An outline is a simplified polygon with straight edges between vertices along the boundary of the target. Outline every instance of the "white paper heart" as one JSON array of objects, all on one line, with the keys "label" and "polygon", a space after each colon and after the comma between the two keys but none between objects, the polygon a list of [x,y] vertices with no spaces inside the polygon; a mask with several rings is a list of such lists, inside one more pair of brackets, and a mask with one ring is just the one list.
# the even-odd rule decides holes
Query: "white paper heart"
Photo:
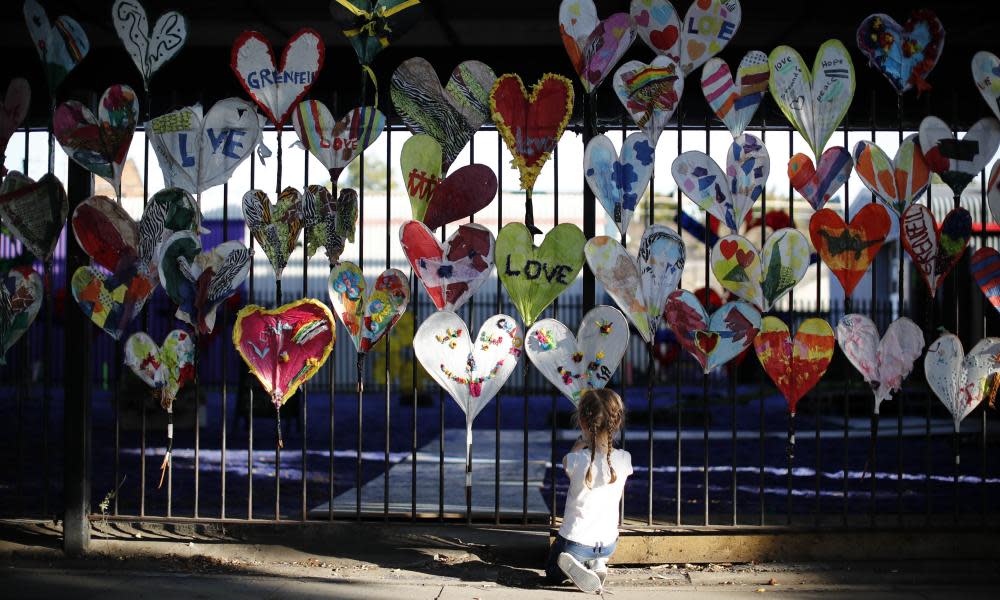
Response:
[{"label": "white paper heart", "polygon": [[836,329],[837,341],[845,355],[872,388],[874,395],[874,414],[879,414],[880,404],[901,388],[903,381],[913,369],[914,362],[922,354],[924,343],[922,330],[910,319],[902,317],[890,324],[884,336],[879,338],[878,327],[867,317],[860,314],[846,314],[839,322]]},{"label": "white paper heart", "polygon": [[741,8],[739,0],[700,0],[692,2],[684,17],[683,27],[678,14],[669,0],[632,0],[630,9],[638,34],[655,53],[668,55],[681,64],[685,76],[691,73],[724,48],[736,33],[741,21]]},{"label": "white paper heart", "polygon": [[931,389],[952,415],[955,433],[960,430],[961,421],[983,401],[990,386],[989,378],[1000,372],[1000,362],[996,359],[1000,353],[1000,338],[984,338],[977,343],[967,356],[965,355],[961,341],[955,334],[945,333],[930,345],[924,363],[926,380]]},{"label": "white paper heart", "polygon": [[636,33],[633,21],[627,13],[621,12],[612,14],[603,19],[598,18],[597,10],[593,0],[561,0],[558,14],[560,34],[574,68],[579,76],[586,93],[590,94],[599,86],[633,43]]},{"label": "white paper heart", "polygon": [[746,238],[736,235],[730,235],[718,240],[711,253],[711,268],[720,284],[731,292],[756,306],[760,311],[765,313],[771,310],[777,301],[793,289],[803,278],[809,266],[810,248],[805,236],[795,228],[782,228],[768,237],[761,252]]},{"label": "white paper heart", "polygon": [[112,8],[112,20],[118,35],[134,63],[142,75],[146,89],[153,74],[180,51],[187,38],[187,22],[183,15],[176,11],[167,12],[160,16],[150,33],[146,12],[139,0],[116,0]]},{"label": "white paper heart", "polygon": [[617,152],[611,140],[603,134],[595,136],[586,146],[584,157],[584,170],[587,183],[622,235],[626,233],[639,200],[644,195],[653,172],[654,160],[653,148],[645,134],[638,132],[628,136],[622,145],[621,154]]},{"label": "white paper heart", "polygon": [[758,108],[768,87],[769,71],[767,55],[759,51],[751,51],[745,55],[738,67],[735,81],[728,65],[720,58],[713,58],[706,63],[702,71],[701,86],[704,97],[716,114],[735,138],[744,132]]},{"label": "white paper heart", "polygon": [[85,57],[89,50],[89,41],[83,29],[77,21],[65,15],[57,18],[54,25],[51,24],[45,11],[36,0],[25,0],[23,7],[23,11],[27,28],[44,67],[49,90],[54,95],[56,89],[72,69]]},{"label": "white paper heart", "polygon": [[644,132],[654,148],[661,134],[677,107],[684,90],[684,78],[677,62],[668,56],[658,56],[650,64],[635,60],[624,63],[614,73],[612,84],[617,96],[639,129]]},{"label": "white paper heart", "polygon": [[385,115],[376,108],[368,106],[355,107],[339,120],[335,119],[326,105],[318,101],[310,100],[297,104],[292,123],[301,144],[327,168],[334,183],[341,172],[345,168],[381,135],[386,123]]},{"label": "white paper heart", "polygon": [[928,167],[939,176],[952,190],[955,195],[959,195],[965,188],[986,166],[1000,147],[1000,124],[994,118],[984,118],[974,123],[960,140],[956,139],[949,125],[938,117],[928,116],[921,122],[919,130],[919,139]]},{"label": "white paper heart", "polygon": [[990,52],[980,51],[975,54],[971,62],[972,75],[975,83],[986,103],[996,116],[1000,120],[1000,58]]}]

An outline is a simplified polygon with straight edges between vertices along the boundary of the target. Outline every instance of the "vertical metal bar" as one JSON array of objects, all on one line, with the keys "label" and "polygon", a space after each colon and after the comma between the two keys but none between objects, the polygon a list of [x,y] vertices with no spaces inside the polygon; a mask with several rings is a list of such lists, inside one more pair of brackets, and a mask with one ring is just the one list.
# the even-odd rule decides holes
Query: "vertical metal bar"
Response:
[{"label": "vertical metal bar", "polygon": [[[788,450],[786,454],[786,524],[791,526],[792,512],[792,477],[795,441],[794,426],[795,412],[790,412],[788,417],[789,431]],[[793,187],[789,180],[788,194],[789,220],[793,228],[795,225],[794,216]],[[794,147],[794,128],[788,127],[789,160],[793,157]],[[790,309],[794,307],[794,288],[788,293],[788,304]],[[761,248],[763,250],[763,241]]]},{"label": "vertical metal bar", "polygon": [[[987,410],[984,404],[981,414],[981,466],[980,487],[982,508],[981,509],[983,526],[988,525],[989,516],[988,499],[988,491],[989,487],[987,483],[988,472],[987,437]],[[987,174],[985,169],[981,172],[980,179],[981,186],[980,207],[981,226],[980,235],[980,247],[986,247],[987,242],[986,235],[986,222]],[[982,333],[981,338],[987,337],[987,320],[985,307],[982,296],[977,296],[982,314]]]},{"label": "vertical metal bar", "polygon": [[[304,382],[300,387],[301,398],[300,407],[301,455],[301,519],[304,523],[308,518],[307,496],[308,462],[308,382]],[[308,274],[309,258],[308,247],[309,243],[310,229],[308,225],[303,228],[302,251],[303,260],[302,273],[302,298],[309,298],[309,278]],[[307,149],[302,148],[304,166],[303,191],[309,186],[309,153]],[[318,211],[321,207],[315,207]]]},{"label": "vertical metal bar", "polygon": [[[383,520],[388,523],[389,513],[389,480],[391,437],[391,416],[390,412],[391,394],[390,366],[391,356],[391,330],[385,337],[385,439],[383,487]],[[387,270],[391,265],[391,236],[390,232],[391,212],[391,129],[387,129],[386,134],[386,173],[385,254],[385,265]]]},{"label": "vertical metal bar", "polygon": [[[471,439],[466,444],[467,474],[468,478],[466,488],[466,523],[471,525],[472,521],[472,448]],[[474,297],[470,297],[467,306],[466,314],[467,314],[466,322],[472,327],[474,322]],[[475,163],[475,133],[470,140],[470,164]],[[474,223],[475,220],[474,215],[470,215],[469,223]],[[471,435],[471,422],[468,431]]]},{"label": "vertical metal bar", "polygon": [[[556,454],[557,432],[557,411],[558,393],[549,385],[549,392],[551,405],[550,410],[551,438],[550,449],[550,461],[551,465],[550,474],[550,526],[555,527],[556,511],[556,470],[557,458]],[[559,225],[559,152],[557,144],[553,152],[554,184],[553,198],[554,202],[554,225]],[[553,304],[553,318],[559,319],[559,298],[557,297]]]},{"label": "vertical metal bar", "polygon": [[[896,484],[897,498],[897,526],[903,527],[903,454],[904,450],[903,442],[904,389],[902,385],[897,395],[897,478]],[[897,284],[898,306],[897,316],[901,316],[910,312],[909,307],[904,303],[907,277],[908,273],[905,267],[902,227],[901,222],[898,228],[897,258],[898,262],[898,279]],[[897,143],[901,145],[904,138],[903,125],[903,95],[897,95],[898,135]],[[897,220],[902,220],[900,215]]]},{"label": "vertical metal bar", "polygon": [[[595,235],[596,224],[595,195],[584,180],[583,185],[583,232],[586,239],[592,239]],[[594,100],[591,94],[585,94],[583,100],[583,130],[582,141],[585,148],[596,133],[595,128],[596,122]],[[583,303],[582,312],[585,313],[595,306],[596,296],[595,279],[589,267],[585,265],[583,271],[582,297]]]},{"label": "vertical metal bar", "polygon": [[[500,427],[501,417],[501,393],[495,397],[495,453],[494,508],[494,525],[500,525],[500,441],[501,431]],[[497,164],[496,173],[498,182],[497,199],[498,206],[497,219],[498,229],[503,225],[503,175],[504,167],[502,159],[503,144],[501,134],[497,131]],[[502,314],[501,295],[501,283],[497,272],[496,277],[495,300],[496,314]]]},{"label": "vertical metal bar", "polygon": [[[358,378],[357,411],[357,444],[356,467],[356,510],[355,519],[360,522],[361,516],[363,433],[363,403],[365,374],[363,361],[367,360],[365,354],[358,354],[358,361],[359,366],[357,374]],[[365,154],[363,150],[359,159],[359,217],[358,248],[359,256],[358,265],[362,274],[362,278],[367,281],[364,269],[364,246],[365,204],[364,200],[365,182]]]},{"label": "vertical metal bar", "polygon": [[[648,423],[647,422],[648,451],[647,494],[647,525],[653,524],[654,448],[654,402],[652,393],[647,393],[647,401]],[[652,341],[647,348],[647,375],[650,379],[648,390],[652,390],[652,386],[657,382],[652,380],[659,375],[658,365],[654,357],[654,349],[657,331],[652,331]],[[655,147],[654,149],[654,158],[648,186],[649,193],[646,218],[647,227],[653,225],[654,216],[655,186]],[[659,307],[661,314],[664,307]]]},{"label": "vertical metal bar", "polygon": [[[226,519],[226,476],[227,454],[227,420],[228,398],[228,370],[229,344],[223,344],[223,354],[221,364],[221,380],[220,423],[221,428],[220,445],[220,519]],[[222,219],[223,243],[229,240],[228,208],[229,194],[229,187],[228,182],[223,185],[223,208]],[[222,303],[222,323],[228,323],[228,310],[226,303]],[[148,148],[148,135],[147,137],[147,150]]]},{"label": "vertical metal bar", "polygon": [[[765,498],[764,494],[765,452],[765,432],[764,383],[764,375],[763,371],[758,371],[759,428],[759,438],[758,443],[759,449],[758,492],[759,514],[759,525],[763,526],[765,522]],[[761,195],[761,206],[760,217],[761,221],[760,232],[760,246],[763,250],[766,235],[765,219],[767,212],[767,193],[766,185]],[[762,118],[761,142],[766,146],[766,137],[767,131],[766,114]]]},{"label": "vertical metal bar", "polygon": [[[680,526],[683,520],[682,509],[682,423],[683,406],[681,392],[681,364],[675,364],[675,396],[676,408],[675,453],[676,457],[675,466],[675,524]],[[682,154],[683,112],[684,100],[683,95],[678,101],[678,106],[675,112],[677,133],[677,155]],[[676,209],[677,229],[678,235],[682,234],[681,220],[682,214],[682,195],[678,185],[676,192]]]},{"label": "vertical metal bar", "polygon": [[[253,520],[253,467],[254,463],[253,450],[254,422],[254,383],[248,379],[248,392],[249,400],[247,420],[248,424],[247,469],[248,488],[247,499],[247,520]],[[254,239],[245,227],[244,237],[248,239],[251,260],[248,289],[249,303],[255,303],[254,288],[255,276]],[[255,190],[255,167],[256,161],[250,159],[250,188]]]},{"label": "vertical metal bar", "polygon": [[[706,371],[702,376],[703,440],[703,495],[704,511],[703,518],[705,527],[710,524],[709,453],[709,428],[710,412],[708,388],[709,382],[709,376]],[[705,278],[704,282],[705,290],[705,302],[707,306],[707,295],[710,285],[709,237],[710,233],[708,212],[705,212],[705,237],[704,241],[705,251]],[[710,156],[711,144],[710,118],[706,112],[704,125],[705,129],[706,154]]]},{"label": "vertical metal bar", "polygon": [[[412,398],[411,443],[411,520],[415,521],[417,514],[417,452],[419,440],[418,431],[418,412],[420,397],[417,381],[417,377],[419,366],[414,352],[411,373]],[[420,308],[421,304],[420,300],[418,280],[412,266],[410,270],[411,284],[411,296],[414,300],[413,331],[415,336],[417,327],[421,321]],[[407,179],[407,173],[403,173],[404,183]]]}]

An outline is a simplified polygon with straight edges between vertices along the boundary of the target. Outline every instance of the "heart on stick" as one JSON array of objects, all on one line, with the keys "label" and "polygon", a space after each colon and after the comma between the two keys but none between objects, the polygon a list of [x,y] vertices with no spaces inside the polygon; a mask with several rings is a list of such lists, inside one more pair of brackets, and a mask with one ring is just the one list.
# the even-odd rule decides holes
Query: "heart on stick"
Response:
[{"label": "heart on stick", "polygon": [[788,46],[779,46],[769,54],[770,73],[769,88],[774,100],[792,125],[805,139],[817,159],[822,153],[829,138],[845,116],[853,98],[856,83],[854,68],[848,51],[840,41],[833,38],[820,45],[811,72],[797,51]]},{"label": "heart on stick", "polygon": [[800,282],[808,269],[810,254],[809,246],[803,234],[791,227],[778,230],[768,237],[761,252],[746,238],[736,235],[729,235],[717,241],[711,252],[711,268],[720,284],[735,295],[751,303],[762,312],[769,312],[776,302]]},{"label": "heart on stick", "polygon": [[622,234],[626,233],[640,198],[644,195],[653,172],[654,160],[654,152],[648,138],[641,131],[629,135],[624,142],[620,155],[615,149],[614,145],[608,137],[602,134],[594,136],[586,146],[584,157],[584,173],[588,185]]},{"label": "heart on stick", "polygon": [[5,173],[5,169],[2,165],[2,161],[5,156],[6,149],[10,139],[26,117],[30,107],[31,92],[29,83],[24,78],[14,78],[9,83],[3,103],[0,107],[0,177]]},{"label": "heart on stick", "polygon": [[972,218],[969,212],[961,207],[951,210],[946,216],[939,229],[933,214],[926,206],[919,204],[912,204],[902,216],[902,225],[903,245],[925,282],[932,298],[943,282],[965,252],[972,233]]},{"label": "heart on stick", "polygon": [[282,53],[280,65],[276,65],[271,44],[261,33],[254,31],[243,32],[233,44],[231,56],[231,67],[247,93],[279,130],[287,121],[295,106],[310,89],[323,65],[325,53],[325,46],[321,35],[312,28],[303,28],[292,35]]},{"label": "heart on stick", "polygon": [[410,202],[412,218],[416,220],[423,220],[425,213],[438,185],[442,179],[442,147],[433,137],[423,134],[411,136],[403,145],[400,156],[400,167]]},{"label": "heart on stick", "polygon": [[724,124],[734,137],[741,135],[746,129],[759,106],[767,89],[770,72],[766,53],[759,51],[751,51],[745,55],[738,66],[736,80],[734,80],[729,66],[720,58],[713,58],[706,63],[701,75],[701,89],[706,100],[716,115]]},{"label": "heart on stick", "polygon": [[903,381],[913,369],[914,362],[920,357],[924,344],[923,332],[914,322],[904,316],[892,322],[880,340],[877,326],[867,316],[859,314],[846,314],[837,325],[837,341],[842,351],[871,387],[875,397],[874,414],[879,414],[880,404],[891,397],[894,392],[901,389]]},{"label": "heart on stick", "polygon": [[274,270],[276,279],[280,281],[283,270],[287,265],[289,256],[296,247],[304,222],[301,194],[294,188],[286,187],[279,195],[276,203],[272,205],[266,193],[260,190],[250,190],[243,197],[242,204],[244,219],[250,232],[264,251]]},{"label": "heart on stick", "polygon": [[442,86],[432,65],[422,57],[415,57],[402,62],[391,77],[390,94],[396,112],[413,135],[428,134],[443,147],[442,172],[446,173],[455,159],[484,123],[490,119],[489,94],[497,77],[491,68],[479,61],[464,61],[454,69],[446,86]]},{"label": "heart on stick", "polygon": [[83,29],[75,19],[64,15],[57,18],[52,25],[43,7],[35,0],[24,0],[23,11],[27,28],[44,67],[47,84],[52,95],[72,69],[83,60],[89,50],[89,41]]},{"label": "heart on stick", "polygon": [[960,430],[961,421],[973,411],[985,398],[988,393],[993,394],[994,384],[990,380],[1000,372],[1000,362],[996,359],[1000,353],[1000,338],[986,338],[979,341],[966,356],[961,341],[955,334],[945,333],[932,343],[928,349],[924,362],[925,375],[929,387],[949,411],[953,418],[954,430],[957,434]]},{"label": "heart on stick", "polygon": [[378,53],[409,30],[421,18],[422,6],[418,0],[331,0],[330,11],[334,21],[348,40],[356,53],[361,65],[369,65]]},{"label": "heart on stick", "polygon": [[811,158],[802,153],[797,153],[789,160],[787,172],[792,187],[807,200],[812,208],[817,211],[823,208],[833,196],[849,179],[853,165],[850,153],[844,147],[836,146],[824,151],[819,160],[819,169],[815,167]]},{"label": "heart on stick", "polygon": [[809,225],[810,237],[820,257],[837,278],[843,288],[845,295],[850,296],[889,235],[892,222],[885,207],[875,202],[865,205],[847,224],[839,214],[832,210],[825,208],[813,214]]},{"label": "heart on stick", "polygon": [[0,214],[4,227],[20,241],[35,257],[44,262],[50,260],[57,244],[69,210],[66,192],[58,178],[50,173],[43,176],[36,182],[18,171],[10,171],[0,185]]},{"label": "heart on stick", "polygon": [[336,316],[347,330],[359,355],[366,354],[386,335],[404,313],[409,301],[409,280],[399,269],[387,269],[378,276],[370,291],[361,269],[353,263],[344,260],[331,269],[328,285],[328,293]]},{"label": "heart on stick", "polygon": [[1000,120],[1000,58],[990,52],[980,51],[975,54],[971,63],[972,76],[977,87],[986,103],[996,116]]},{"label": "heart on stick", "polygon": [[302,199],[303,222],[306,229],[306,240],[307,256],[311,258],[320,247],[324,248],[331,268],[339,261],[347,242],[354,242],[359,212],[358,192],[350,188],[341,190],[336,199],[326,187],[318,185],[310,185],[305,188]]},{"label": "heart on stick", "polygon": [[380,136],[385,127],[386,119],[384,114],[376,108],[368,106],[355,107],[339,120],[335,119],[324,103],[314,100],[308,100],[298,104],[294,112],[292,123],[302,146],[318,159],[329,172],[334,185],[344,169]]},{"label": "heart on stick", "polygon": [[543,319],[532,325],[525,337],[525,345],[528,357],[542,375],[575,405],[579,402],[581,395],[588,390],[604,388],[610,381],[618,367],[628,346],[629,336],[629,326],[622,312],[610,306],[600,305],[584,314],[576,335],[563,323],[555,319]]},{"label": "heart on stick", "polygon": [[856,172],[866,187],[899,216],[903,215],[919,195],[925,191],[930,182],[930,171],[920,146],[917,134],[912,134],[903,139],[892,161],[880,147],[869,141],[861,141],[856,144],[853,152]]},{"label": "heart on stick", "polygon": [[667,298],[679,286],[686,258],[686,250],[683,240],[675,231],[661,225],[650,225],[645,231],[641,239],[637,256],[633,258],[617,240],[607,236],[597,236],[587,242],[584,251],[588,265],[607,292],[635,326],[646,344],[651,344],[660,324]]},{"label": "heart on stick", "polygon": [[99,101],[97,117],[87,106],[75,101],[68,101],[58,106],[53,116],[53,133],[68,156],[94,174],[108,181],[117,195],[121,194],[120,183],[122,171],[138,119],[138,102],[134,91],[126,85],[113,85],[104,92]]},{"label": "heart on stick", "polygon": [[919,142],[929,169],[939,175],[957,197],[986,166],[996,153],[1000,143],[1000,123],[994,118],[984,118],[974,123],[960,140],[954,136],[948,124],[935,116],[928,116],[921,122],[919,130]]},{"label": "heart on stick", "polygon": [[456,170],[435,185],[431,200],[427,205],[422,220],[432,230],[452,222],[470,217],[490,204],[496,196],[498,188],[497,178],[491,168],[481,164],[469,164]]},{"label": "heart on stick", "polygon": [[887,14],[878,13],[870,15],[861,22],[856,33],[857,46],[868,59],[869,63],[880,71],[890,82],[900,95],[916,86],[918,93],[932,89],[925,79],[937,63],[944,48],[945,34],[944,27],[933,11],[925,8],[913,11],[905,23],[900,24]]},{"label": "heart on stick", "polygon": [[540,246],[534,246],[530,230],[522,223],[509,223],[502,228],[497,236],[495,252],[498,275],[525,324],[530,327],[545,308],[560,294],[573,283],[583,267],[586,238],[581,230],[575,224],[565,223],[557,225],[546,234]]},{"label": "heart on stick", "polygon": [[695,295],[685,290],[676,290],[668,298],[664,315],[667,324],[674,333],[680,345],[694,357],[706,374],[740,355],[751,346],[761,327],[761,316],[759,311],[747,302],[738,301],[726,303],[709,317],[706,310]]},{"label": "heart on stick", "polygon": [[42,278],[30,266],[19,266],[11,269],[4,277],[0,287],[0,366],[6,365],[6,353],[30,327],[39,312],[43,300],[44,290]]},{"label": "heart on stick", "polygon": [[428,227],[419,221],[408,221],[401,226],[399,233],[401,246],[413,270],[413,274],[419,279],[438,310],[455,311],[467,302],[489,278],[493,270],[495,241],[489,230],[479,224],[462,224],[451,234],[446,242],[439,241]]},{"label": "heart on stick", "polygon": [[185,17],[176,11],[166,12],[157,19],[150,33],[146,10],[138,0],[116,0],[112,8],[112,20],[116,31],[126,50],[143,77],[144,86],[148,89],[148,83],[155,72],[179,52],[187,39],[187,23]]},{"label": "heart on stick", "polygon": [[677,62],[666,56],[658,56],[649,64],[634,60],[625,63],[616,70],[612,82],[616,95],[638,128],[645,133],[654,148],[664,128],[679,105],[684,87],[684,80]]},{"label": "heart on stick", "polygon": [[681,64],[685,77],[722,50],[736,33],[741,21],[741,8],[739,0],[700,0],[692,2],[685,15],[682,28],[677,12],[669,0],[631,0],[630,11],[638,34],[655,53],[668,56]]},{"label": "heart on stick", "polygon": [[586,93],[591,93],[600,85],[631,45],[637,35],[631,17],[626,13],[615,13],[603,20],[599,20],[593,0],[561,0],[559,11],[559,25],[561,38],[574,69],[578,75]]},{"label": "heart on stick", "polygon": [[802,322],[793,338],[787,325],[779,317],[767,316],[762,319],[759,334],[753,339],[757,357],[765,371],[786,400],[790,414],[794,417],[798,401],[817,385],[825,373],[832,359],[835,345],[834,330],[826,320],[818,318],[809,318]]}]

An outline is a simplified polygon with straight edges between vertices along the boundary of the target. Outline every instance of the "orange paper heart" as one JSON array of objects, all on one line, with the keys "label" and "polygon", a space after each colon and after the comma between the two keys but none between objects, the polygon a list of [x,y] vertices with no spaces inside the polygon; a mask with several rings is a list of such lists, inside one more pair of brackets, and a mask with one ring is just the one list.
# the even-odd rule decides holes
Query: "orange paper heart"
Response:
[{"label": "orange paper heart", "polygon": [[824,208],[813,215],[809,226],[811,240],[818,253],[840,282],[847,297],[851,294],[882,246],[891,229],[891,220],[885,208],[880,204],[871,203],[865,206],[854,216],[849,225],[833,210]]}]

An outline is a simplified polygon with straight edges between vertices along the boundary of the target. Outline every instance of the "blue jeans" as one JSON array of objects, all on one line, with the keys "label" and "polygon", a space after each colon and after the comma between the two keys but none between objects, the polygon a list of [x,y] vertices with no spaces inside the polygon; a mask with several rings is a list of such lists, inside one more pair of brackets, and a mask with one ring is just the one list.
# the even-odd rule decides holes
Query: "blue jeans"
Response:
[{"label": "blue jeans", "polygon": [[573,556],[582,563],[591,560],[610,557],[616,548],[617,540],[610,545],[604,545],[588,546],[576,543],[557,534],[556,538],[550,549],[545,571],[545,579],[548,584],[559,584],[566,580],[566,576],[558,566],[557,560],[560,553],[565,552]]}]

